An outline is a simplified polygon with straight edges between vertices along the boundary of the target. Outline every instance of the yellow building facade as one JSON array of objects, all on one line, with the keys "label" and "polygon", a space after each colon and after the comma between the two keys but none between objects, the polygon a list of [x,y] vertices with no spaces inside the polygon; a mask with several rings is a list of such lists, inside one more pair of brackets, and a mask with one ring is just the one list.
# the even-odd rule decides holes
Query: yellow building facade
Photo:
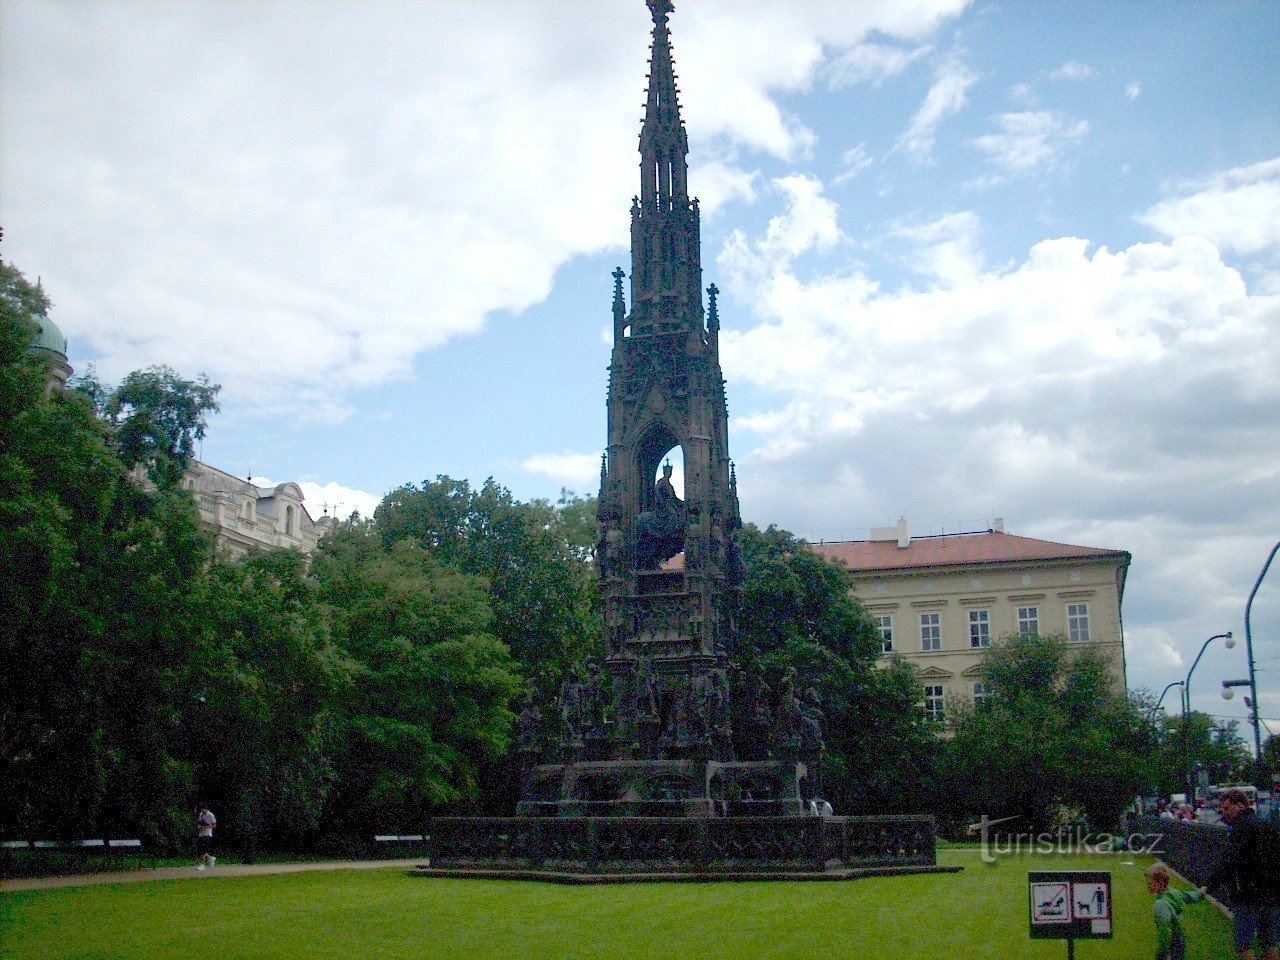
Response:
[{"label": "yellow building facade", "polygon": [[920,685],[922,707],[927,718],[945,727],[957,706],[981,699],[988,692],[981,678],[981,661],[992,641],[1013,633],[1061,634],[1074,649],[1095,651],[1110,666],[1118,690],[1126,684],[1121,604],[1131,554],[1121,550],[1072,545],[1006,534],[999,519],[986,531],[912,538],[906,519],[895,527],[873,530],[870,540],[815,544],[813,550],[848,570],[853,590],[881,632],[884,660],[899,656],[913,667]]},{"label": "yellow building facade", "polygon": [[286,482],[271,488],[262,488],[210,465],[194,460],[189,464],[181,485],[193,494],[203,525],[215,535],[218,549],[230,557],[240,557],[253,552],[281,548],[296,549],[308,556],[313,552],[320,538],[333,527],[333,519],[327,515],[313,521],[303,501],[303,492],[296,483]]}]

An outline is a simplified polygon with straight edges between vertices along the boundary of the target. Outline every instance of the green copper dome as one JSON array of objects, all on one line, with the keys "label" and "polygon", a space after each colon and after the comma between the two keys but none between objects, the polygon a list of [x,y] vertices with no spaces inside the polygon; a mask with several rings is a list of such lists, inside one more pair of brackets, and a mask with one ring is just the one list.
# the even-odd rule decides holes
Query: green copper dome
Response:
[{"label": "green copper dome", "polygon": [[36,347],[57,354],[63,358],[67,357],[67,340],[65,336],[53,321],[46,316],[37,317],[40,326],[40,330],[35,343]]}]

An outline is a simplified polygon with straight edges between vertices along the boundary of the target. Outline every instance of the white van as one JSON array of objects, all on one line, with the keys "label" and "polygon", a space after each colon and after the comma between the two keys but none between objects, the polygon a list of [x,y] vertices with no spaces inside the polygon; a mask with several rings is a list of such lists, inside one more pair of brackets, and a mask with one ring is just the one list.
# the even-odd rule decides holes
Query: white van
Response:
[{"label": "white van", "polygon": [[1252,785],[1240,784],[1238,785],[1228,784],[1216,786],[1211,788],[1211,797],[1215,804],[1220,802],[1222,794],[1231,790],[1238,790],[1244,793],[1248,799],[1249,805],[1256,810],[1257,804],[1257,789]]}]

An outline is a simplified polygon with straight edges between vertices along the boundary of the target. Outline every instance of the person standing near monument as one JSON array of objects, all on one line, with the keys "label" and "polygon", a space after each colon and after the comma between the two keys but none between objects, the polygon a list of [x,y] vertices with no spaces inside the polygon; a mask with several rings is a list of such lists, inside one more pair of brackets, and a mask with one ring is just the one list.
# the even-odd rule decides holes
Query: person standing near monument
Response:
[{"label": "person standing near monument", "polygon": [[206,804],[201,804],[196,819],[198,832],[197,843],[200,859],[197,869],[202,870],[212,867],[216,864],[216,858],[211,853],[214,830],[217,824],[216,818]]},{"label": "person standing near monument", "polygon": [[1255,960],[1259,955],[1253,951],[1255,940],[1263,960],[1280,960],[1277,948],[1280,937],[1280,839],[1274,826],[1259,819],[1242,790],[1231,789],[1222,794],[1222,818],[1231,826],[1221,862],[1200,892],[1205,893],[1221,885],[1228,893],[1234,916],[1234,945],[1241,960]]}]

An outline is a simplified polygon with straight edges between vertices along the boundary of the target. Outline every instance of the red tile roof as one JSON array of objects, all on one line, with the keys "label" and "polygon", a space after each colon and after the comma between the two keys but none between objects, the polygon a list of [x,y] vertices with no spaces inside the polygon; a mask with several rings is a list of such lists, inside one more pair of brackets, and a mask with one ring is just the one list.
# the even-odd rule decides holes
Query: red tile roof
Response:
[{"label": "red tile roof", "polygon": [[1036,560],[1115,558],[1127,565],[1130,558],[1126,551],[1072,545],[994,532],[946,535],[912,539],[907,547],[901,549],[895,541],[853,541],[810,544],[816,552],[852,571],[894,570],[987,563],[1008,563]]}]

